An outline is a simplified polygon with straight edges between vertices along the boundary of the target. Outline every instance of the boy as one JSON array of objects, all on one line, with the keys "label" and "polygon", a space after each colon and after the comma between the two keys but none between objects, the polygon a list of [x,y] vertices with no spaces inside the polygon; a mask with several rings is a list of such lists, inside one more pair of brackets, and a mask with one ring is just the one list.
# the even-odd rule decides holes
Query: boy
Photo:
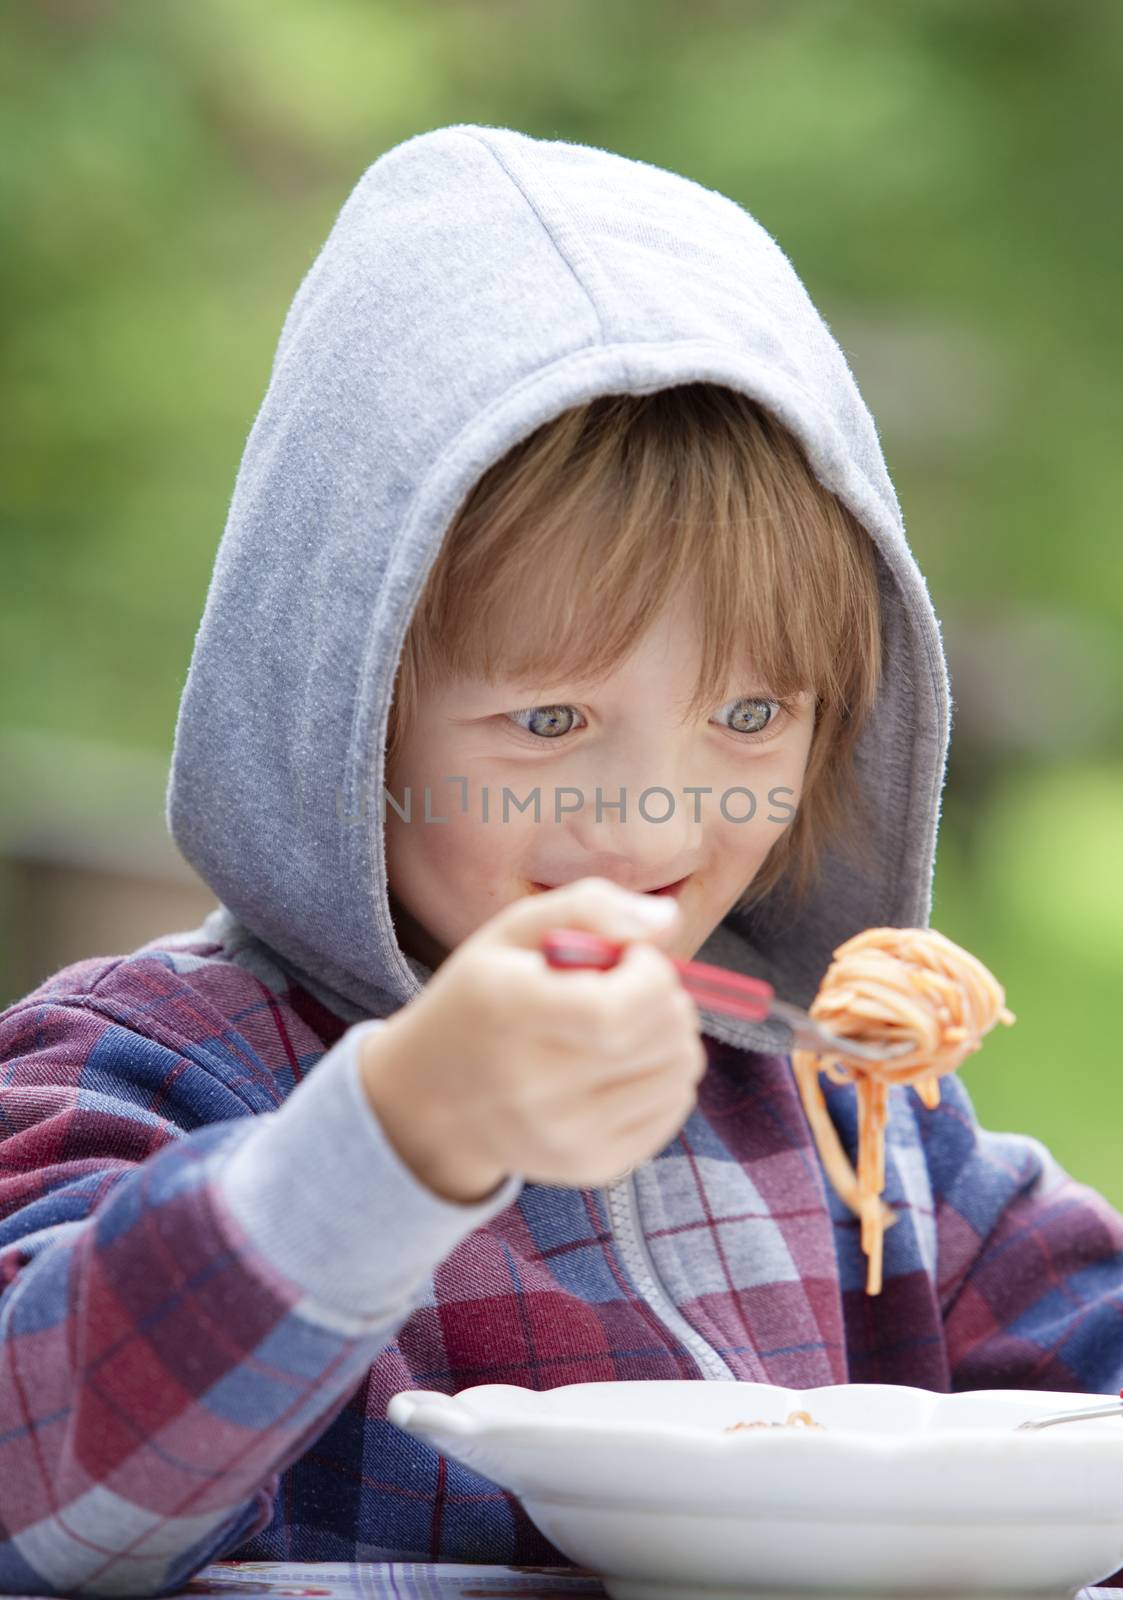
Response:
[{"label": "boy", "polygon": [[[60,971],[0,1017],[5,1153],[0,1239],[4,1355],[0,1581],[5,1592],[158,1593],[215,1559],[564,1561],[504,1491],[386,1423],[385,1404],[400,1389],[656,1378],[1116,1390],[1123,1381],[1123,1219],[1028,1138],[983,1132],[955,1077],[932,1112],[907,1090],[890,1097],[886,1199],[900,1218],[886,1239],[884,1292],[868,1299],[855,1219],[825,1183],[777,1024],[760,1024],[745,1051],[684,995],[667,955],[704,958],[767,977],[786,998],[808,1004],[836,944],[868,925],[925,926],[948,735],[948,685],[938,628],[867,413],[840,352],[779,248],[738,205],[681,177],[593,148],[463,125],[410,138],[365,173],[295,298],[240,470],[180,710],[168,798],[172,834],[222,902],[200,930]],[[556,972],[541,957],[544,933],[568,925],[627,945],[612,972]],[[831,1117],[854,1156],[853,1087],[826,1085]]]}]

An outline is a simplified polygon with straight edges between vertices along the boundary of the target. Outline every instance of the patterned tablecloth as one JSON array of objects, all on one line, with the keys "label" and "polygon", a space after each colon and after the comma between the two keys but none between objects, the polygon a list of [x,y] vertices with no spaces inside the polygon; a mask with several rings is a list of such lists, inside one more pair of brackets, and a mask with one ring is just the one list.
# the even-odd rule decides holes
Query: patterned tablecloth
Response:
[{"label": "patterned tablecloth", "polygon": [[[226,1596],[233,1600],[347,1600],[551,1600],[558,1595],[605,1597],[605,1591],[596,1576],[581,1569],[410,1563],[375,1564],[222,1562],[205,1567],[173,1600],[199,1595]],[[1119,1588],[1089,1587],[1081,1590],[1074,1600],[1122,1600]],[[33,1600],[37,1597],[7,1597],[11,1600]]]},{"label": "patterned tablecloth", "polygon": [[[560,1595],[604,1597],[605,1592],[596,1576],[581,1569],[410,1563],[375,1564],[222,1562],[206,1567],[181,1593],[184,1600],[193,1595],[224,1595],[233,1600],[353,1600],[541,1600]],[[1123,1600],[1119,1588],[1091,1587],[1081,1590],[1075,1600]]]},{"label": "patterned tablecloth", "polygon": [[562,1595],[605,1597],[605,1592],[596,1576],[581,1569],[410,1563],[371,1564],[327,1563],[320,1564],[231,1562],[208,1565],[182,1592],[184,1598],[199,1594],[226,1595],[232,1600],[348,1600],[493,1600],[534,1600]]}]

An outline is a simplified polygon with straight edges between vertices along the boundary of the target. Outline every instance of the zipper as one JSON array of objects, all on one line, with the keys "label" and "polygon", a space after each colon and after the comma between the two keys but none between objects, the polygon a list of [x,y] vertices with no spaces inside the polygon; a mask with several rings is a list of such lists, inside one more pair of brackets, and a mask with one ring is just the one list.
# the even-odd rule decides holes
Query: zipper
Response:
[{"label": "zipper", "polygon": [[704,1378],[722,1381],[735,1381],[735,1375],[715,1349],[704,1340],[681,1314],[660,1278],[643,1233],[633,1176],[629,1173],[602,1191],[604,1195],[615,1244],[641,1298],[679,1342],[686,1347],[696,1362]]},{"label": "zipper", "polygon": [[[634,1179],[631,1172],[602,1190],[615,1244],[636,1288],[645,1303],[694,1358],[704,1378],[720,1381],[737,1381],[736,1376],[717,1351],[686,1321],[660,1277],[644,1236]],[[767,1021],[752,1024],[703,1010],[703,1033],[736,1047],[785,1054],[789,1046],[789,1031],[783,1024]]]}]

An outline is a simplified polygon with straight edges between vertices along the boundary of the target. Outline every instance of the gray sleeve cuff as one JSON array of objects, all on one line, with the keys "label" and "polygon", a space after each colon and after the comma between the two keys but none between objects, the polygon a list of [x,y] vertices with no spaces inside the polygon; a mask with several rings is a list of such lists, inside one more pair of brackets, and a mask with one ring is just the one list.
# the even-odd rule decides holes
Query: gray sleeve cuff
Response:
[{"label": "gray sleeve cuff", "polygon": [[228,1210],[271,1266],[298,1285],[329,1321],[377,1323],[406,1308],[436,1266],[471,1232],[487,1223],[515,1200],[524,1180],[515,1174],[481,1202],[462,1204],[440,1197],[413,1174],[388,1141],[360,1082],[358,1042],[366,1031],[385,1024],[376,1019],[353,1025],[316,1064],[277,1110],[255,1116],[253,1128],[218,1162],[214,1180]]}]

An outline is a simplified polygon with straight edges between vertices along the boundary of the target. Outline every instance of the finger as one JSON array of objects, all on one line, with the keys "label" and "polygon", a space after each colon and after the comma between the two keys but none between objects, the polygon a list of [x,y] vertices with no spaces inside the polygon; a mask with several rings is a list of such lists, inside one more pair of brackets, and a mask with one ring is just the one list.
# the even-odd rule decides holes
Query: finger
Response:
[{"label": "finger", "polygon": [[546,932],[571,927],[598,934],[620,943],[636,939],[664,939],[678,924],[681,913],[674,897],[636,894],[600,877],[586,877],[554,890],[526,895],[502,908],[478,934],[528,948],[539,948]]},{"label": "finger", "polygon": [[644,1020],[651,1035],[684,1020],[696,1028],[699,1024],[698,1009],[668,955],[649,943],[638,942],[629,945],[615,967],[599,975],[606,980],[609,993],[625,1014],[632,1014]]},{"label": "finger", "polygon": [[616,1053],[642,1049],[657,1039],[676,1039],[684,1030],[696,1032],[701,1025],[697,1009],[666,955],[646,943],[629,944],[616,966],[608,970],[559,972],[548,968],[545,983],[536,987],[551,1011],[550,1030],[553,1036],[573,1043]]},{"label": "finger", "polygon": [[699,1082],[708,1068],[708,1055],[700,1034],[695,1031],[671,1032],[665,1029],[637,1044],[623,1056],[598,1060],[592,1073],[592,1091],[596,1093],[606,1092],[618,1084],[626,1084],[661,1073],[678,1076],[684,1081]]},{"label": "finger", "polygon": [[656,1056],[630,1070],[619,1071],[590,1091],[598,1120],[609,1126],[648,1115],[652,1109],[695,1091],[707,1069],[707,1060],[703,1049],[698,1056]]},{"label": "finger", "polygon": [[694,1109],[696,1101],[682,1096],[652,1109],[646,1114],[632,1121],[622,1123],[611,1131],[611,1143],[625,1153],[626,1160],[635,1165],[656,1155],[675,1139],[687,1122]]}]

